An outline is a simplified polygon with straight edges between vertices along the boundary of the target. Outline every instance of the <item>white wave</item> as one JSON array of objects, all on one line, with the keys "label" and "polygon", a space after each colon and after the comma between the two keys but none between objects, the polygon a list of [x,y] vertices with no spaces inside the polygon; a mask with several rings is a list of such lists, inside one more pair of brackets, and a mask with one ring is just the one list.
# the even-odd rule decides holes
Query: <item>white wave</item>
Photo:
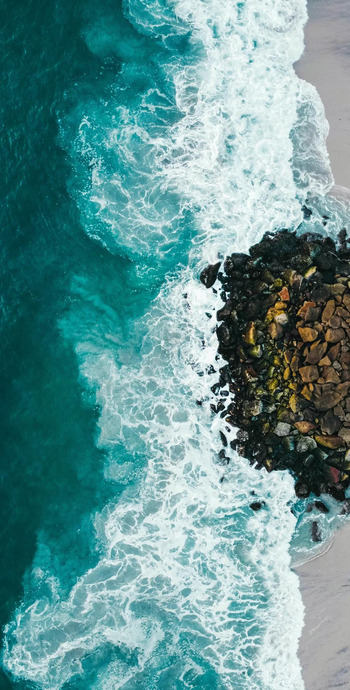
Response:
[{"label": "white wave", "polygon": [[[218,687],[249,688],[301,688],[300,670],[296,660],[296,630],[301,628],[302,610],[296,577],[289,569],[288,544],[295,520],[286,505],[293,495],[292,477],[256,471],[231,451],[232,464],[225,469],[216,463],[220,447],[218,430],[225,422],[210,412],[209,398],[199,407],[194,401],[208,391],[212,378],[204,369],[214,359],[217,338],[204,313],[214,308],[212,297],[190,277],[187,282],[172,285],[157,301],[147,319],[150,332],[143,345],[142,366],[117,370],[112,357],[83,353],[83,373],[100,389],[96,400],[103,406],[100,443],[110,449],[122,439],[128,448],[140,451],[140,442],[148,447],[149,463],[144,480],[96,518],[96,529],[103,551],[99,564],[79,579],[67,600],[61,601],[55,591],[51,598],[19,611],[13,625],[6,632],[11,642],[4,653],[7,668],[44,688],[54,690],[84,668],[84,658],[111,644],[127,650],[127,662],[115,661],[96,687],[122,688],[132,681],[131,687],[148,687],[144,674],[152,669],[156,687],[163,687],[164,660],[175,658],[182,673],[187,664],[192,678],[199,674],[194,667],[207,665],[218,673]],[[268,510],[256,515],[248,508],[250,490],[267,500]],[[286,637],[276,634],[282,624]],[[287,681],[285,677],[286,663],[290,667]],[[185,301],[181,294],[184,287],[188,295]],[[129,660],[134,650],[138,661]],[[184,681],[182,687],[194,687]],[[219,481],[224,472],[225,482]]]},{"label": "white wave", "polygon": [[[121,466],[120,446],[148,458],[148,466],[115,505],[108,505],[95,520],[97,540],[101,550],[100,562],[80,577],[67,599],[60,599],[58,583],[52,583],[51,595],[29,606],[24,602],[7,628],[4,661],[6,669],[46,690],[57,690],[76,674],[88,674],[90,686],[102,690],[121,688],[223,688],[239,690],[302,690],[303,684],[296,650],[302,624],[302,607],[296,575],[290,571],[289,543],[296,522],[287,505],[293,498],[293,480],[286,474],[257,472],[229,449],[230,464],[224,468],[218,462],[219,428],[229,435],[223,419],[210,413],[210,386],[214,380],[205,367],[214,364],[217,344],[213,323],[204,313],[215,313],[214,296],[197,283],[199,268],[225,251],[244,250],[267,230],[298,225],[301,219],[300,198],[329,189],[327,158],[323,157],[324,175],[309,173],[298,191],[293,178],[291,132],[296,123],[300,85],[291,66],[304,47],[302,29],[306,16],[304,0],[264,0],[235,3],[224,0],[177,0],[168,6],[157,1],[154,33],[167,39],[190,30],[193,60],[168,58],[162,66],[165,92],[155,83],[132,108],[119,104],[103,133],[86,118],[82,123],[78,139],[81,148],[94,162],[90,192],[85,191],[85,212],[92,201],[97,212],[88,211],[87,230],[111,246],[120,246],[133,256],[160,261],[182,241],[186,217],[197,230],[190,255],[190,267],[164,288],[137,328],[147,332],[138,358],[118,365],[113,345],[101,336],[88,333],[75,344],[82,374],[94,389],[101,409],[99,444],[110,452],[105,475],[112,478],[130,470]],[[129,18],[151,35],[149,2],[128,2]],[[248,509],[252,490],[268,504],[256,515]],[[38,572],[37,587],[46,582],[46,574]],[[100,671],[91,676],[94,664]],[[121,78],[130,76],[129,66]]]}]

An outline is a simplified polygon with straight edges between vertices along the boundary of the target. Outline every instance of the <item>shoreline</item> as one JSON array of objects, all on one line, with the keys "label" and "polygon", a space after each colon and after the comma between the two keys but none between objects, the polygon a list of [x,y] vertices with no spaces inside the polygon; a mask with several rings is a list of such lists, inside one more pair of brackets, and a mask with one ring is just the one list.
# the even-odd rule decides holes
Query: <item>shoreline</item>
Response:
[{"label": "shoreline", "polygon": [[329,548],[317,557],[301,565],[294,568],[300,579],[301,589],[305,610],[305,620],[299,646],[299,656],[306,690],[329,690],[333,687],[350,688],[350,625],[348,624],[347,613],[350,607],[350,524],[348,523],[336,532]]},{"label": "shoreline", "polygon": [[[293,569],[299,576],[301,593],[305,609],[304,625],[299,642],[299,656],[306,690],[329,690],[333,687],[350,688],[350,626],[347,619],[347,610],[350,606],[350,524],[348,523],[336,531],[332,540],[321,553]],[[297,75],[315,86],[322,100],[329,126],[327,145],[334,181],[334,185],[328,194],[344,201],[350,202],[350,91],[345,88],[350,72],[350,53],[347,49],[348,33],[350,26],[350,8],[345,0],[308,0],[308,21],[305,27],[305,47],[303,55],[294,67]]]},{"label": "shoreline", "polygon": [[350,26],[350,8],[347,0],[308,0],[308,19],[304,31],[305,48],[302,56],[294,65],[295,73],[301,78],[315,86],[324,105],[326,117],[330,127],[327,139],[327,146],[335,185],[350,189],[350,166],[348,162],[350,158],[350,90],[346,88],[350,71],[350,53],[348,49],[348,37]]}]

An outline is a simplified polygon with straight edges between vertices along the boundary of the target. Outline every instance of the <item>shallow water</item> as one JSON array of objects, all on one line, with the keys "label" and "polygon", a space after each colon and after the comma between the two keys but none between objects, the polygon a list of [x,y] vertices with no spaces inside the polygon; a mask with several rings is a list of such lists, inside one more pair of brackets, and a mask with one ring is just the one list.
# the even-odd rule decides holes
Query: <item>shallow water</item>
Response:
[{"label": "shallow water", "polygon": [[[296,504],[291,476],[257,472],[231,450],[230,465],[222,466],[218,457],[223,420],[212,416],[210,406],[216,356],[215,312],[220,300],[197,281],[204,264],[234,250],[244,251],[266,231],[284,227],[323,230],[322,215],[330,210],[329,232],[337,233],[346,216],[346,206],[325,195],[333,183],[325,145],[327,126],[316,90],[297,79],[292,66],[302,52],[306,9],[303,0],[228,3],[224,0],[141,1],[62,4],[43,7],[33,0],[24,12],[18,6],[4,7],[6,82],[3,96],[4,154],[3,263],[4,386],[8,400],[3,415],[3,514],[2,621],[4,625],[3,686],[43,689],[230,688],[237,690],[296,690],[303,688],[297,650],[303,613],[297,578],[291,569],[290,540],[297,560],[310,547],[303,504]],[[248,507],[253,495],[266,500],[266,509],[254,515]],[[307,197],[315,213],[303,226],[301,207]],[[333,511],[325,523],[324,531],[332,529]]]}]

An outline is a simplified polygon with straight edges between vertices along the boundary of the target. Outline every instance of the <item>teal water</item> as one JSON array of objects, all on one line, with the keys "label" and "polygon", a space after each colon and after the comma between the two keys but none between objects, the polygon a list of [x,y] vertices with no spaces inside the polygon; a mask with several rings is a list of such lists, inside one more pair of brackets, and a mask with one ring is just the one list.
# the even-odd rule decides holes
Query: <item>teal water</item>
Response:
[{"label": "teal water", "polygon": [[[289,541],[302,533],[296,548],[308,541],[289,508],[294,501],[293,482],[287,475],[264,476],[233,455],[227,469],[218,463],[220,421],[210,415],[211,364],[215,365],[216,339],[212,318],[220,299],[202,290],[197,277],[205,262],[236,248],[243,250],[267,229],[298,226],[302,219],[301,207],[308,195],[322,197],[332,182],[324,145],[325,125],[318,95],[297,80],[291,65],[301,52],[305,2],[240,2],[181,0],[112,2],[40,3],[34,0],[25,5],[2,2],[1,150],[4,169],[2,180],[2,412],[1,416],[2,524],[0,595],[4,648],[0,687],[77,690],[227,688],[238,690],[298,690],[303,687],[296,655],[303,613],[297,579],[290,569]],[[266,512],[252,516],[248,504],[253,491],[267,501]],[[324,208],[318,199],[310,226],[319,229]],[[333,231],[342,220],[343,209],[336,207]]]}]

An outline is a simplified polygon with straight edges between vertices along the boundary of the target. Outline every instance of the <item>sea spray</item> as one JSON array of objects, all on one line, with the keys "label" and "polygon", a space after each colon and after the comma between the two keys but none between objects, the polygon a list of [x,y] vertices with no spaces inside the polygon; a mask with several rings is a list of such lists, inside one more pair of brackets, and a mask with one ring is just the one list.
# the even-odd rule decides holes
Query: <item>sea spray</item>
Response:
[{"label": "sea spray", "polygon": [[[231,688],[235,690],[301,690],[303,686],[296,648],[302,625],[302,607],[296,575],[290,571],[289,544],[296,521],[290,510],[294,483],[287,473],[258,473],[229,449],[229,464],[222,464],[219,430],[225,422],[211,415],[211,389],[217,375],[215,313],[220,303],[199,284],[198,274],[207,261],[229,252],[245,250],[267,230],[298,226],[302,219],[301,206],[306,195],[326,191],[330,184],[329,169],[324,159],[325,176],[309,177],[298,189],[291,159],[302,154],[289,136],[296,131],[300,85],[292,67],[303,48],[302,26],[305,20],[305,2],[230,3],[219,0],[179,0],[171,4],[128,2],[127,15],[137,31],[155,41],[156,66],[151,60],[133,72],[131,64],[124,64],[108,103],[88,99],[72,114],[71,123],[61,122],[62,137],[76,172],[71,185],[87,233],[110,251],[123,253],[139,265],[133,274],[136,292],[170,273],[156,297],[142,308],[143,315],[120,324],[119,316],[89,292],[89,286],[77,276],[72,285],[72,306],[61,322],[62,331],[74,344],[83,378],[96,392],[96,401],[101,410],[98,444],[106,450],[106,478],[116,481],[122,477],[127,485],[121,497],[94,517],[99,562],[78,579],[68,596],[62,596],[58,579],[37,567],[25,596],[6,632],[4,663],[8,671],[44,690],[57,690],[69,681],[81,688]],[[267,505],[256,514],[248,507],[255,496]],[[77,290],[84,302],[84,309],[78,309]]]}]

